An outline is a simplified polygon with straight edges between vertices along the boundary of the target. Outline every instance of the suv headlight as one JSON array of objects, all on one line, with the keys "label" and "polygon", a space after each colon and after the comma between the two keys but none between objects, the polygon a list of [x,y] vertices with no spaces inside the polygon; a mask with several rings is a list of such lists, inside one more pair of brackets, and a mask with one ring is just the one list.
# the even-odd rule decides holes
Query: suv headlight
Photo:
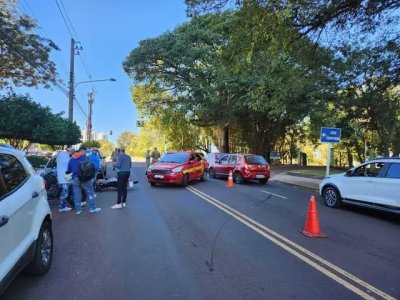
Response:
[{"label": "suv headlight", "polygon": [[179,166],[179,167],[174,168],[171,170],[173,173],[177,173],[182,171],[183,170],[183,166]]}]

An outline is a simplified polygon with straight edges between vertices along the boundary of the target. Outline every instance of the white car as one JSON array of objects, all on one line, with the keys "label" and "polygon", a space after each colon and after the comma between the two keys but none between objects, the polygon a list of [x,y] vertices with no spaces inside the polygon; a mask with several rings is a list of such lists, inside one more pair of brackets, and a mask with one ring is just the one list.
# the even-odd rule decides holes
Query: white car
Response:
[{"label": "white car", "polygon": [[320,194],[328,207],[340,207],[341,203],[346,203],[371,208],[397,213],[400,213],[400,158],[379,158],[364,163],[347,171],[346,173],[330,176],[322,180],[319,186]]},{"label": "white car", "polygon": [[41,275],[46,273],[51,266],[53,250],[52,219],[50,208],[48,202],[43,178],[35,173],[35,171],[26,158],[24,152],[6,147],[0,145],[0,295],[17,275],[22,271],[31,275]]}]

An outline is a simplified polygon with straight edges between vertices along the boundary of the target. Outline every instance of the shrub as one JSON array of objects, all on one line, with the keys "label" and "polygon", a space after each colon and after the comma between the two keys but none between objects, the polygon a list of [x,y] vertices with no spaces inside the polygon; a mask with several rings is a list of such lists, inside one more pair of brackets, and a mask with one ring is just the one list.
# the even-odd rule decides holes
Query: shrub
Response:
[{"label": "shrub", "polygon": [[41,165],[45,165],[47,163],[48,159],[47,157],[43,156],[37,156],[33,155],[31,156],[27,156],[28,161],[31,163],[34,168],[40,168]]}]

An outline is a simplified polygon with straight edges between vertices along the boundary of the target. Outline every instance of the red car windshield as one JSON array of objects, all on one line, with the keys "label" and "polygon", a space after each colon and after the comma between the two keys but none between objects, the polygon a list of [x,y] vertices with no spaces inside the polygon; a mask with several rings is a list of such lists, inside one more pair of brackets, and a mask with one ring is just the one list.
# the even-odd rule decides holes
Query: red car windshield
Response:
[{"label": "red car windshield", "polygon": [[159,163],[160,162],[173,163],[183,163],[187,162],[189,155],[188,153],[167,153],[160,157]]},{"label": "red car windshield", "polygon": [[246,163],[252,165],[263,165],[267,164],[267,162],[262,156],[254,155],[246,155],[245,158]]}]

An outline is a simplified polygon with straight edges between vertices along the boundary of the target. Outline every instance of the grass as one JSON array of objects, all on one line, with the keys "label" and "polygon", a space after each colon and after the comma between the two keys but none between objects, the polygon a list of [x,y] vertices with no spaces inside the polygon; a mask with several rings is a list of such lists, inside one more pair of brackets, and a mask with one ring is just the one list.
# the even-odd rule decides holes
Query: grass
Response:
[{"label": "grass", "polygon": [[[293,170],[292,172],[304,174],[321,175],[323,176],[326,175],[326,168],[317,168],[319,169],[314,168],[306,169]],[[329,174],[338,174],[343,173],[346,171],[338,169],[330,168]]]}]

